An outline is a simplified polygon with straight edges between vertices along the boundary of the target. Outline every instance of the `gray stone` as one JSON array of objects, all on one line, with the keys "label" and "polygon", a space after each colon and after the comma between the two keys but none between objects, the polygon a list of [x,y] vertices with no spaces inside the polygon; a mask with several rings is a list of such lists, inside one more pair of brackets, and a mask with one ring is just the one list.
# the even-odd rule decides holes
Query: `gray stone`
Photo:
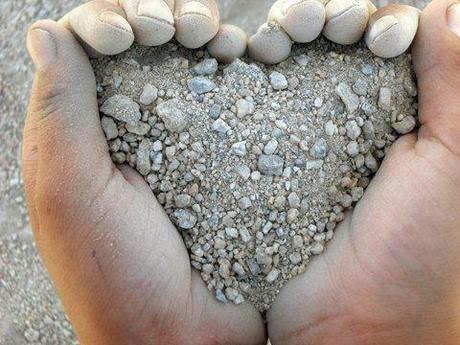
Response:
[{"label": "gray stone", "polygon": [[190,195],[184,194],[180,194],[175,196],[175,204],[177,208],[185,208],[190,206],[191,204],[192,199]]},{"label": "gray stone", "polygon": [[347,135],[351,140],[354,140],[358,139],[362,132],[361,128],[359,126],[355,120],[351,120],[353,121],[348,121],[345,126],[346,127]]},{"label": "gray stone", "polygon": [[185,209],[180,209],[182,210],[177,210],[173,213],[174,219],[178,227],[182,229],[188,230],[193,228],[195,225],[197,221],[197,217],[190,211]]},{"label": "gray stone", "polygon": [[321,254],[324,250],[324,245],[318,242],[315,242],[311,247],[311,249],[310,250],[313,255],[317,255]]},{"label": "gray stone", "polygon": [[270,155],[274,154],[278,147],[278,142],[276,139],[272,139],[266,144],[264,148],[264,152],[266,155]]},{"label": "gray stone", "polygon": [[365,157],[365,164],[367,168],[373,172],[375,172],[377,171],[379,166],[377,161],[374,156],[370,153],[367,153]]},{"label": "gray stone", "polygon": [[252,202],[249,197],[244,197],[239,200],[239,205],[241,209],[245,210],[251,207],[252,206]]},{"label": "gray stone", "polygon": [[381,109],[386,110],[391,110],[392,98],[392,93],[390,89],[385,87],[381,87],[383,88],[380,88],[379,95],[378,104]]},{"label": "gray stone", "polygon": [[107,139],[107,140],[111,140],[117,138],[118,134],[118,129],[116,124],[114,120],[110,117],[103,116],[101,119],[101,125]]},{"label": "gray stone", "polygon": [[315,158],[320,159],[324,158],[327,156],[328,148],[326,140],[323,138],[319,138],[314,144],[311,150],[310,149],[310,154]]},{"label": "gray stone", "polygon": [[292,245],[294,249],[300,249],[304,246],[304,242],[302,236],[299,235],[295,235],[292,239]]},{"label": "gray stone", "polygon": [[213,123],[212,128],[213,130],[222,134],[226,134],[231,128],[225,121],[219,118]]},{"label": "gray stone", "polygon": [[139,100],[141,104],[146,105],[151,105],[158,97],[158,89],[154,86],[150,84],[146,84],[143,89],[142,93]]},{"label": "gray stone", "polygon": [[248,101],[244,99],[241,99],[236,102],[237,114],[238,117],[241,118],[254,113],[255,109],[254,103]]},{"label": "gray stone", "polygon": [[138,122],[136,125],[126,124],[125,127],[128,131],[129,132],[138,135],[143,136],[147,134],[150,131],[151,127],[151,126],[144,122]]},{"label": "gray stone", "polygon": [[302,260],[302,257],[300,253],[296,252],[295,252],[291,254],[290,253],[289,258],[290,262],[295,265],[299,264]]},{"label": "gray stone", "polygon": [[227,304],[228,302],[228,301],[225,295],[221,289],[216,289],[215,294],[217,300],[221,303]]},{"label": "gray stone", "polygon": [[232,153],[238,156],[242,157],[246,155],[247,153],[246,145],[246,141],[241,141],[243,142],[239,142],[232,145]]},{"label": "gray stone", "polygon": [[374,73],[374,67],[372,65],[368,64],[364,64],[361,70],[364,75],[369,76],[373,75]]},{"label": "gray stone", "polygon": [[229,227],[225,229],[225,231],[226,235],[230,238],[238,238],[238,230],[235,228],[231,228]]},{"label": "gray stone", "polygon": [[139,145],[139,147],[136,154],[136,167],[139,173],[143,175],[143,176],[147,176],[150,172],[151,168],[150,155],[150,141],[147,139],[143,139]]},{"label": "gray stone", "polygon": [[248,229],[243,227],[239,230],[242,241],[246,243],[250,241],[252,237],[248,230]]},{"label": "gray stone", "polygon": [[261,273],[261,269],[258,263],[251,259],[249,259],[246,261],[249,269],[252,275],[256,276],[260,274]]},{"label": "gray stone", "polygon": [[352,87],[353,91],[358,95],[362,96],[366,96],[368,91],[368,85],[366,80],[362,78],[361,78],[357,80],[356,81]]},{"label": "gray stone", "polygon": [[283,172],[284,163],[284,159],[281,157],[277,155],[264,155],[264,154],[259,156],[258,163],[258,167],[259,171],[263,174],[272,176],[276,175],[277,176],[281,176]]},{"label": "gray stone", "polygon": [[369,140],[371,140],[375,139],[375,129],[373,123],[370,121],[365,121],[363,126],[362,128],[364,135],[365,138]]},{"label": "gray stone", "polygon": [[281,272],[277,269],[273,269],[273,270],[269,272],[266,278],[266,280],[268,283],[272,283],[272,282],[276,281],[280,273]]},{"label": "gray stone", "polygon": [[336,92],[337,94],[345,105],[348,113],[354,113],[359,107],[359,98],[352,90],[349,85],[343,82],[336,87]]},{"label": "gray stone", "polygon": [[235,302],[239,294],[237,290],[229,287],[225,290],[225,294],[228,300]]},{"label": "gray stone", "polygon": [[328,136],[332,136],[338,133],[338,129],[337,124],[336,126],[332,120],[329,120],[325,125],[325,132]]},{"label": "gray stone", "polygon": [[300,205],[301,200],[296,192],[289,193],[288,200],[290,207],[294,208],[298,208]]},{"label": "gray stone", "polygon": [[251,172],[250,168],[246,165],[245,164],[241,164],[236,167],[235,170],[242,178],[246,180],[249,179]]},{"label": "gray stone", "polygon": [[188,127],[189,123],[187,116],[182,111],[180,108],[180,101],[177,99],[172,99],[162,103],[158,105],[156,109],[157,113],[164,123],[166,128],[171,132],[182,132]]},{"label": "gray stone", "polygon": [[282,74],[278,72],[275,71],[270,74],[270,82],[274,90],[283,90],[288,88],[288,82],[285,76]]},{"label": "gray stone", "polygon": [[218,67],[218,63],[216,59],[212,58],[208,59],[206,59],[195,65],[191,70],[192,73],[196,75],[214,75],[217,71]]},{"label": "gray stone", "polygon": [[392,124],[392,127],[400,134],[407,134],[413,131],[416,125],[416,121],[414,117],[412,116],[406,116],[404,119],[398,122]]},{"label": "gray stone", "polygon": [[134,125],[141,119],[141,115],[139,105],[130,98],[126,96],[122,95],[114,95],[106,100],[100,108],[100,110],[102,113],[120,121]]},{"label": "gray stone", "polygon": [[209,116],[213,119],[218,119],[220,116],[222,110],[222,106],[218,104],[213,104],[215,105],[212,105],[209,111]]},{"label": "gray stone", "polygon": [[352,157],[354,157],[358,155],[360,151],[359,150],[359,146],[357,142],[356,141],[352,141],[347,145],[346,149],[347,153]]},{"label": "gray stone", "polygon": [[215,83],[211,81],[205,77],[201,76],[198,76],[188,81],[188,86],[190,90],[191,91],[196,93],[197,94],[204,94],[209,92],[215,89],[216,87]]},{"label": "gray stone", "polygon": [[235,272],[236,273],[240,276],[245,276],[246,274],[246,273],[243,267],[240,263],[236,262],[235,262],[232,267]]},{"label": "gray stone", "polygon": [[321,169],[324,164],[324,161],[322,160],[314,160],[310,161],[307,161],[306,165],[306,169],[309,170],[317,170]]}]

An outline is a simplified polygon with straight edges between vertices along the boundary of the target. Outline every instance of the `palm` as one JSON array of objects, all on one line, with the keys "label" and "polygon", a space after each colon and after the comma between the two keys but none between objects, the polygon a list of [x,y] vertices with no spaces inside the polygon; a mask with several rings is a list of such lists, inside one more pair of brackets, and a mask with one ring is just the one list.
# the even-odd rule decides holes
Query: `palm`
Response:
[{"label": "palm", "polygon": [[[460,245],[460,221],[455,215],[460,212],[460,159],[435,141],[420,138],[415,145],[415,138],[406,137],[400,140],[387,158],[363,199],[337,230],[337,235],[324,255],[315,260],[305,275],[294,280],[282,293],[281,300],[285,302],[284,296],[299,292],[301,286],[302,294],[292,305],[282,308],[313,311],[306,317],[289,326],[285,334],[292,335],[293,340],[302,333],[308,333],[311,339],[320,338],[324,341],[342,339],[341,344],[357,344],[357,338],[366,343],[378,343],[379,337],[393,336],[392,344],[414,343],[423,336],[421,331],[440,317],[439,313],[446,305],[455,301],[454,289],[449,283],[453,276],[459,276],[460,260],[455,252]],[[412,339],[403,336],[403,331],[412,328]],[[273,319],[280,317],[279,310],[272,314]],[[350,340],[346,342],[348,332]]]},{"label": "palm", "polygon": [[[207,290],[199,275],[191,269],[186,249],[179,234],[159,205],[149,187],[137,173],[128,167],[115,168],[106,153],[97,172],[93,172],[98,178],[92,181],[91,188],[77,188],[85,200],[91,200],[90,206],[83,203],[75,204],[75,192],[68,201],[60,194],[58,200],[44,200],[39,203],[41,213],[43,208],[55,215],[52,224],[39,224],[45,231],[37,231],[37,241],[51,274],[55,280],[58,290],[66,293],[62,296],[65,305],[79,305],[85,299],[93,320],[79,319],[80,310],[67,310],[77,329],[87,328],[87,321],[94,325],[111,325],[107,333],[112,335],[111,344],[133,332],[146,343],[175,343],[206,344],[211,343],[226,344],[236,336],[239,344],[256,344],[264,341],[265,336],[261,319],[256,310],[249,306],[241,307],[220,305]],[[82,332],[82,343],[91,343],[93,334]],[[65,234],[56,235],[51,229],[66,229]],[[37,181],[46,181],[39,167]],[[60,166],[63,175],[71,167]],[[28,160],[33,153],[26,149],[25,155]],[[79,291],[85,285],[85,292]],[[126,325],[131,325],[131,329],[126,329]]]},{"label": "palm", "polygon": [[[184,327],[185,338],[178,336],[173,339],[167,338],[163,341],[170,343],[213,343],[226,344],[240,330],[245,329],[238,340],[238,344],[256,344],[264,337],[256,311],[249,307],[241,309],[234,307],[224,308],[214,300],[197,273],[191,270],[188,254],[179,234],[159,205],[147,184],[134,171],[128,170],[123,174],[116,172],[113,177],[113,186],[108,188],[106,192],[107,200],[100,200],[102,208],[106,207],[108,214],[99,224],[91,236],[107,236],[106,241],[100,241],[102,248],[93,249],[93,263],[100,271],[98,279],[101,286],[96,287],[96,291],[103,291],[104,286],[110,286],[105,297],[110,301],[110,308],[123,315],[123,324],[132,324],[132,320],[136,320],[138,331],[154,341],[160,339],[161,333],[167,334],[167,329],[176,330]],[[205,328],[207,332],[207,339],[197,339]],[[96,237],[88,243],[98,243]],[[97,250],[101,251],[102,257],[98,258]],[[111,200],[117,200],[114,204]]]}]

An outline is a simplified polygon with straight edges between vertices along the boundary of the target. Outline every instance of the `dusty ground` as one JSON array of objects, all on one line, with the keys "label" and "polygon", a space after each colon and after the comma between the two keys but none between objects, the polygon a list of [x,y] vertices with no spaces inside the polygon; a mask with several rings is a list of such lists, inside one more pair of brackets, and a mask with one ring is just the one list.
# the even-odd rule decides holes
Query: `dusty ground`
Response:
[{"label": "dusty ground", "polygon": [[[34,247],[27,216],[20,173],[20,146],[24,119],[33,72],[25,47],[25,37],[28,26],[36,20],[42,18],[58,19],[61,15],[81,2],[77,0],[60,1],[56,0],[5,0],[0,3],[0,192],[0,345],[45,344],[76,344],[70,325],[67,321]],[[247,30],[252,30],[263,21],[263,17],[273,0],[246,1],[242,0],[221,0],[223,7],[223,18],[241,25]],[[428,0],[406,0],[408,4],[423,6]],[[243,20],[239,15],[239,11],[246,14]],[[382,5],[392,1],[378,1]]]}]

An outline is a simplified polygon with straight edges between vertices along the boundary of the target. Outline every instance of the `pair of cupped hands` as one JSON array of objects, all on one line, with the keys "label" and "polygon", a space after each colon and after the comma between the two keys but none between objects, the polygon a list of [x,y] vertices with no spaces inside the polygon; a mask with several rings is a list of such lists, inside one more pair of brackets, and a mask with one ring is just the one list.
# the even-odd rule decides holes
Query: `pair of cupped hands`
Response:
[{"label": "pair of cupped hands", "polygon": [[[38,247],[82,344],[112,345],[121,344],[265,344],[269,335],[272,344],[442,344],[460,344],[460,3],[454,0],[435,0],[422,12],[418,32],[412,50],[418,80],[420,130],[399,139],[393,146],[362,200],[339,227],[326,252],[311,263],[306,273],[290,281],[283,289],[264,320],[251,305],[220,305],[207,290],[198,273],[191,269],[186,249],[180,237],[143,179],[128,166],[113,166],[100,124],[96,94],[96,81],[86,53],[95,47],[118,47],[121,41],[109,41],[132,29],[140,42],[152,43],[158,30],[145,31],[150,16],[162,11],[174,14],[175,30],[168,34],[183,42],[196,40],[197,19],[203,20],[201,28],[218,23],[216,8],[209,7],[206,15],[180,0],[173,6],[172,1],[142,0],[92,1],[57,22],[39,21],[29,29],[28,46],[36,71],[24,136],[23,171],[31,222]],[[142,9],[142,16],[133,16],[135,5]],[[101,21],[99,26],[88,26],[91,20]],[[85,38],[96,37],[99,41],[87,42]]]}]

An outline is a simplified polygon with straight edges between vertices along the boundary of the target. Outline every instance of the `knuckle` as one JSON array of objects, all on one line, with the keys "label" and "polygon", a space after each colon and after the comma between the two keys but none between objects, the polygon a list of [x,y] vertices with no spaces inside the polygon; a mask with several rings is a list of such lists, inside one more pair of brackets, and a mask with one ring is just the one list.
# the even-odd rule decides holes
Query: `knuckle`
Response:
[{"label": "knuckle", "polygon": [[35,102],[34,110],[38,112],[38,120],[41,121],[46,119],[49,117],[59,113],[63,108],[66,101],[67,90],[67,86],[63,85],[59,83],[48,83],[39,88],[37,97],[35,98]]}]

